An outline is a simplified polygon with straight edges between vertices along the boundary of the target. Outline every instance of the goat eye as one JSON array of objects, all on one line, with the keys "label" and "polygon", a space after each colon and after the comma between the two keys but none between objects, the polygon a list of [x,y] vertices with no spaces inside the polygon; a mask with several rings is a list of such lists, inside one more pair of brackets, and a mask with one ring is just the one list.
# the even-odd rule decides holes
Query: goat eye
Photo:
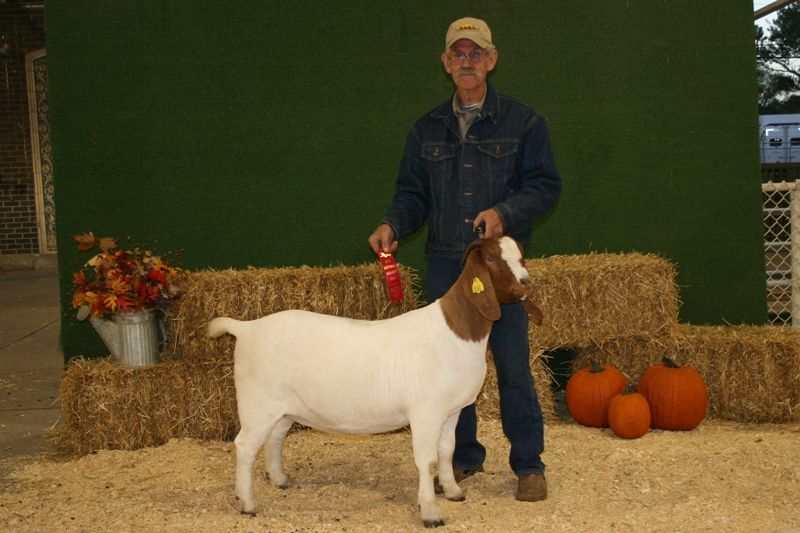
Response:
[{"label": "goat eye", "polygon": [[486,258],[486,261],[489,262],[494,262],[497,260],[496,256],[490,255],[489,254]]}]

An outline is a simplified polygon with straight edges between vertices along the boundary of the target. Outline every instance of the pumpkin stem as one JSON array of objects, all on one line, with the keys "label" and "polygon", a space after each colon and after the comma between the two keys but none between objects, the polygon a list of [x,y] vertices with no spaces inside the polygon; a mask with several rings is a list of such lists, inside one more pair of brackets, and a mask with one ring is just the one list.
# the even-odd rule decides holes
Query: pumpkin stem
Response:
[{"label": "pumpkin stem", "polygon": [[590,358],[591,373],[599,373],[603,371],[604,370],[600,364],[599,362],[592,358]]},{"label": "pumpkin stem", "polygon": [[624,395],[631,394],[637,392],[637,384],[632,381],[628,381],[623,392]]},{"label": "pumpkin stem", "polygon": [[663,365],[668,368],[679,368],[679,364],[678,366],[673,360],[668,357],[663,357],[662,360]]}]

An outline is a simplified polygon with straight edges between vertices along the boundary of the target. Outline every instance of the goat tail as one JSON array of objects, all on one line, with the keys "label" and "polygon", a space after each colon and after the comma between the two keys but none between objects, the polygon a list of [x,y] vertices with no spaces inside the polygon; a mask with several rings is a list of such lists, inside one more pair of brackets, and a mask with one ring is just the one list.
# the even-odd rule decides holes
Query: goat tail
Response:
[{"label": "goat tail", "polygon": [[228,317],[219,317],[212,320],[208,325],[208,336],[214,338],[227,333],[237,336],[242,332],[242,322]]}]

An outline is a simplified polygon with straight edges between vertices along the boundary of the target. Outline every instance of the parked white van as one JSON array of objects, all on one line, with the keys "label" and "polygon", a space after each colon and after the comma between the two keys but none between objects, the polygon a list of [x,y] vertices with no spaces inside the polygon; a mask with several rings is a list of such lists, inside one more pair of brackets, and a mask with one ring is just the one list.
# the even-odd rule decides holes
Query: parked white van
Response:
[{"label": "parked white van", "polygon": [[760,151],[762,163],[800,163],[800,114],[788,114],[784,115],[763,115],[759,116],[760,128]]}]

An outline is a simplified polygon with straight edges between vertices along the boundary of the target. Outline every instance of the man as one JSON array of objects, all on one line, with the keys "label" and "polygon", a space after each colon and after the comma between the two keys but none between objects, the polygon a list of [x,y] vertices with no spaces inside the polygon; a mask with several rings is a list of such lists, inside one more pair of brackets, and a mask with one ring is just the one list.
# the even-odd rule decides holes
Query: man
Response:
[{"label": "man", "polygon": [[[498,53],[493,44],[490,29],[483,20],[463,17],[449,25],[441,60],[455,87],[454,96],[417,121],[408,135],[393,201],[380,224],[367,239],[374,250],[395,251],[400,241],[428,222],[426,292],[431,303],[445,294],[460,273],[462,255],[474,239],[508,235],[527,245],[534,223],[552,208],[561,192],[561,178],[552,155],[546,123],[533,109],[496,92],[486,77],[497,65]],[[511,443],[510,466],[518,477],[517,499],[528,502],[546,499],[545,466],[540,457],[543,450],[543,420],[530,369],[527,315],[521,304],[502,305],[502,317],[495,324],[489,340],[497,371],[503,431]],[[475,405],[462,409],[456,431],[456,446],[453,463],[457,482],[480,471],[487,452],[478,441]]]}]

